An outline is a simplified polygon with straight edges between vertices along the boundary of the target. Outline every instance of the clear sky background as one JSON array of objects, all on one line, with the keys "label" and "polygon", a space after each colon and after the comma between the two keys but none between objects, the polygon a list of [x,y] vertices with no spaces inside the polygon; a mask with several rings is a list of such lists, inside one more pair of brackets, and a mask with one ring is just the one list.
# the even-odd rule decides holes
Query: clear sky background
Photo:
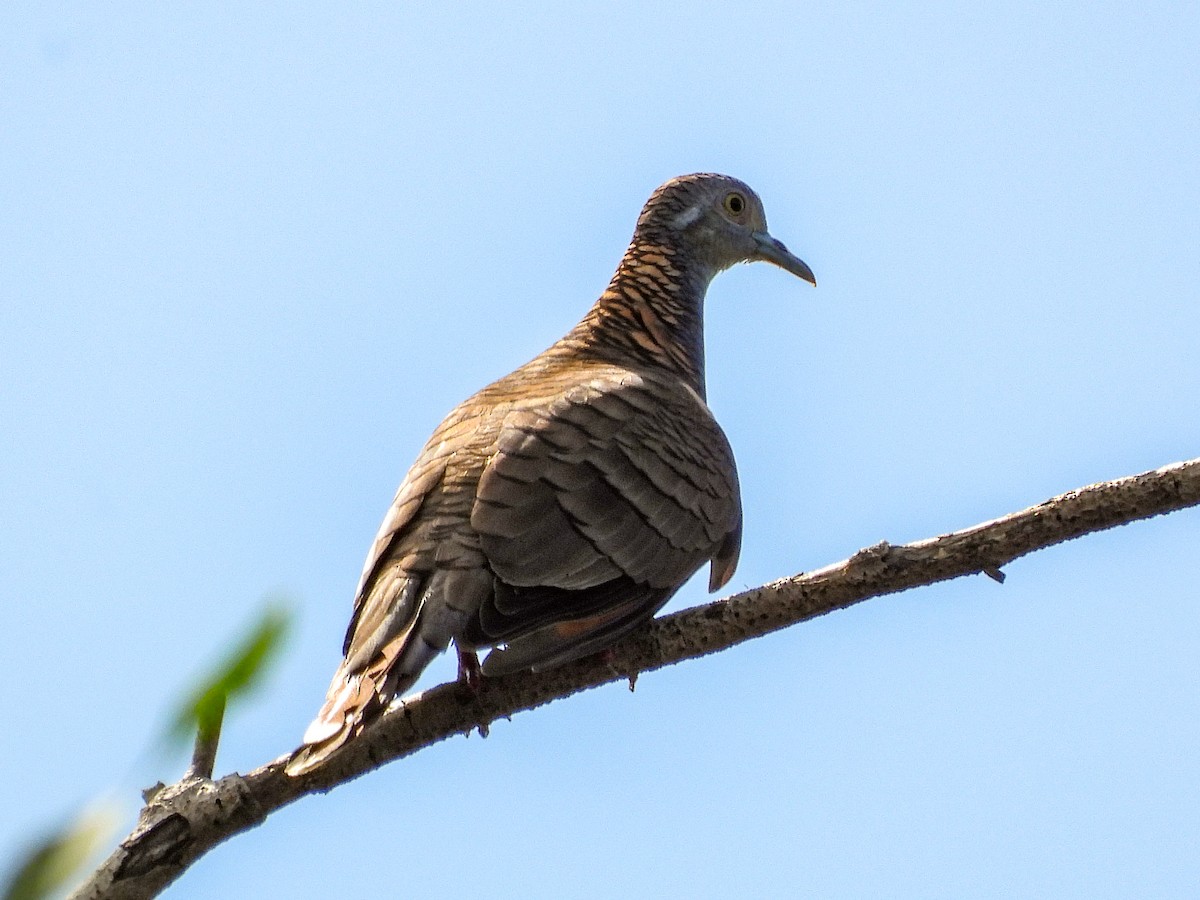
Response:
[{"label": "clear sky background", "polygon": [[[1200,455],[1200,7],[1193,3],[861,4],[840,1],[799,4],[419,4],[5,3],[0,11],[0,861],[102,793],[118,797],[131,822],[140,787],[179,776],[185,760],[147,754],[177,696],[276,592],[289,596],[299,617],[291,644],[263,690],[229,719],[217,770],[248,770],[294,747],[334,669],[362,560],[397,483],[436,422],[460,399],[539,352],[582,315],[607,282],[650,190],[676,174],[709,169],[746,179],[763,197],[773,232],[816,270],[817,290],[767,265],[739,267],[716,280],[707,300],[709,398],[739,457],[747,526],[735,590],[839,560],[882,539],[900,543],[971,525],[1075,487]],[[1196,589],[1200,513],[1189,511],[1064,545],[1011,565],[1003,587],[980,576],[877,600],[705,659],[494,724],[490,739],[456,739],[288,810],[210,854],[167,893],[169,897],[1046,897],[1194,897],[1200,883],[1200,628]],[[678,594],[673,609],[706,599],[700,578]],[[444,659],[422,685],[453,676]]]}]

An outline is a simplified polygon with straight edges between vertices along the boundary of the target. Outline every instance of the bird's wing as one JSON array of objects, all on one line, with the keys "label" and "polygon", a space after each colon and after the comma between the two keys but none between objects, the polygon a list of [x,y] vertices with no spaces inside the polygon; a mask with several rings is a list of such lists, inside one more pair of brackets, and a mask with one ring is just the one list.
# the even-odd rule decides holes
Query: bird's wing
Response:
[{"label": "bird's wing", "polygon": [[[469,401],[455,409],[434,432],[401,483],[369,551],[356,592],[354,609],[342,650],[347,657],[361,655],[361,648],[352,646],[372,635],[371,642],[390,640],[396,630],[410,625],[416,609],[399,609],[410,575],[430,572],[439,554],[435,535],[460,523],[465,528],[472,497],[459,485],[448,482],[447,470],[458,456],[458,470],[465,469],[461,458],[477,448],[487,409]],[[382,627],[385,619],[395,622],[395,628]]]},{"label": "bird's wing", "polygon": [[513,408],[502,423],[491,458],[480,477],[470,521],[499,585],[479,616],[484,638],[507,641],[509,647],[489,659],[485,673],[553,665],[600,647],[656,611],[704,562],[712,561],[711,590],[723,585],[733,573],[740,544],[741,509],[734,458],[726,438],[699,395],[677,381],[625,372],[603,375],[575,385],[546,404]]}]

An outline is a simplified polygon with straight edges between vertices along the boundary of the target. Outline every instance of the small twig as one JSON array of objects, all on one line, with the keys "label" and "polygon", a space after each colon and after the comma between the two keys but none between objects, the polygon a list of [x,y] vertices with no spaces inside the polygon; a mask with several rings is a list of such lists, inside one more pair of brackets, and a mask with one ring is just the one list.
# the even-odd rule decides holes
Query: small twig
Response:
[{"label": "small twig", "polygon": [[200,721],[194,746],[191,764],[187,773],[187,778],[211,779],[214,768],[226,705],[226,696],[222,693],[215,702],[211,711],[211,721],[205,718]]},{"label": "small twig", "polygon": [[490,681],[468,702],[455,682],[414,696],[392,710],[323,766],[297,779],[283,773],[287,755],[246,775],[230,775],[218,780],[190,779],[160,790],[142,811],[137,827],[72,898],[149,898],[156,895],[213,846],[264,821],[271,812],[312,792],[323,792],[456,734],[466,734],[484,723],[542,705],[589,688],[704,655],[874,597],[970,574],[987,573],[994,578],[1003,566],[1024,555],[1082,535],[1200,504],[1200,458],[1072,491],[1025,510],[960,531],[904,545],[877,544],[842,562],[658,619],[603,654],[542,673],[521,673]]}]

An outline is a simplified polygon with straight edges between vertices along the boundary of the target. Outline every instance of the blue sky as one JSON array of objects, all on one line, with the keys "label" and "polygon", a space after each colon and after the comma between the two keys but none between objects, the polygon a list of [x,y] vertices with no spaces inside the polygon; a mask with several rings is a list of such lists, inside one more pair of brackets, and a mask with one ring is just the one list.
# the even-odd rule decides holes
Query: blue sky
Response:
[{"label": "blue sky", "polygon": [[[487,5],[16,4],[0,9],[0,681],[0,859],[100,794],[116,795],[132,818],[138,788],[177,776],[184,762],[147,754],[176,696],[273,593],[289,596],[299,617],[292,643],[263,691],[230,718],[217,769],[248,770],[292,748],[318,705],[336,660],[361,562],[396,485],[433,426],[460,399],[534,355],[576,322],[606,283],[648,192],[673,175],[705,169],[742,177],[762,194],[773,231],[816,270],[816,291],[768,266],[739,267],[716,280],[707,303],[709,398],[739,457],[747,524],[737,590],[835,561],[879,540],[907,541],[970,525],[1089,483],[1200,454],[1200,165],[1200,10],[1193,4],[721,4]],[[639,681],[635,695],[615,685],[494,726],[488,740],[460,738],[285,811],[203,859],[167,896],[628,896],[1017,897],[1192,896],[1200,879],[1200,636],[1195,573],[1200,517],[1194,510],[1090,538],[1014,563],[1002,588],[980,576],[880,600]],[[672,607],[706,599],[698,578]],[[443,660],[424,684],[453,675]]]}]

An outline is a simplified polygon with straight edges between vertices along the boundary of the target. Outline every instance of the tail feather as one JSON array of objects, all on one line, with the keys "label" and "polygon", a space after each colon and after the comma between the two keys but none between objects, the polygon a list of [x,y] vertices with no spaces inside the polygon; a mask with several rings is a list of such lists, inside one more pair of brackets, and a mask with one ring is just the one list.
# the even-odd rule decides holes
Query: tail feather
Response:
[{"label": "tail feather", "polygon": [[325,703],[304,733],[302,746],[295,752],[285,767],[286,773],[291,776],[301,775],[319,766],[378,716],[386,706],[375,681],[366,673],[345,673],[339,670],[329,690]]},{"label": "tail feather", "polygon": [[295,752],[285,768],[288,775],[296,776],[312,770],[321,764],[382,714],[394,696],[410,687],[422,669],[411,670],[407,666],[393,672],[397,658],[404,650],[411,628],[394,638],[364,670],[354,672],[344,662],[335,674],[322,707],[304,733],[302,746]]},{"label": "tail feather", "polygon": [[382,715],[394,697],[401,695],[415,683],[426,666],[442,650],[422,640],[408,640],[413,630],[411,624],[408,629],[393,638],[362,671],[352,671],[345,661],[335,674],[322,707],[305,731],[302,746],[294,753],[284,769],[289,776],[301,775],[319,766]]},{"label": "tail feather", "polygon": [[[334,676],[322,708],[304,734],[303,743],[286,765],[287,775],[298,776],[319,766],[382,715],[393,699],[411,688],[427,665],[461,632],[468,610],[475,609],[491,589],[491,576],[485,569],[438,569],[424,585],[416,577],[380,579],[381,593],[372,593],[368,599],[371,608],[364,608],[352,624],[345,658]],[[399,601],[395,600],[395,586],[400,585]],[[459,606],[446,601],[446,597],[455,598]]]}]

